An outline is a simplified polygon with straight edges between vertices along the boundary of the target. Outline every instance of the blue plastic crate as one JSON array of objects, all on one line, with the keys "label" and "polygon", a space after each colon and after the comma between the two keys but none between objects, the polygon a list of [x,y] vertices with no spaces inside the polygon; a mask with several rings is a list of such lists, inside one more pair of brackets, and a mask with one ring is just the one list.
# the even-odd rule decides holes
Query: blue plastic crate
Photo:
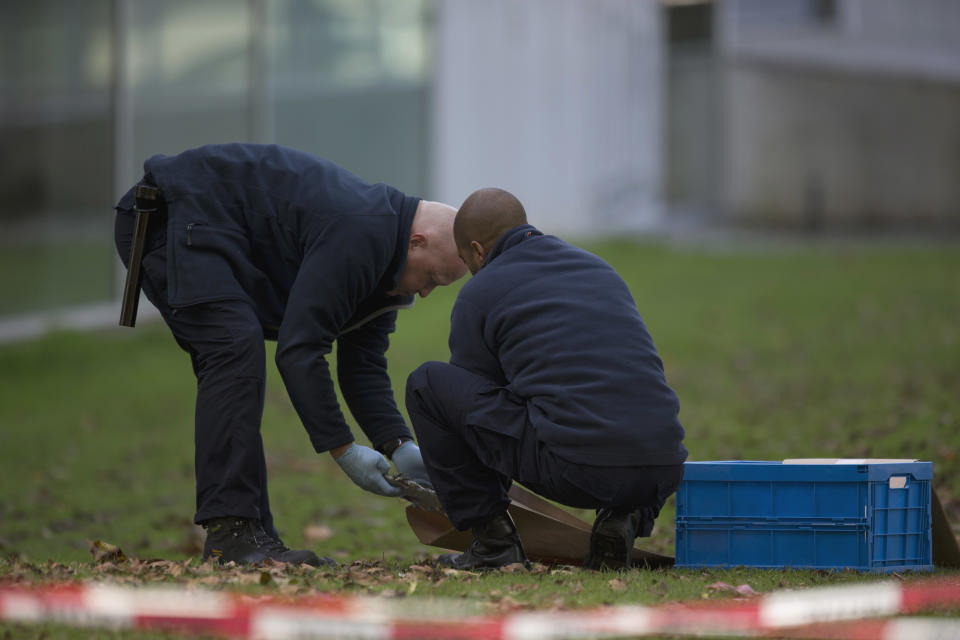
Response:
[{"label": "blue plastic crate", "polygon": [[677,493],[676,567],[710,567],[743,566],[781,568],[853,569],[871,571],[931,570],[931,497],[932,463],[924,462],[844,464],[787,464],[765,461],[687,462],[683,481]]}]

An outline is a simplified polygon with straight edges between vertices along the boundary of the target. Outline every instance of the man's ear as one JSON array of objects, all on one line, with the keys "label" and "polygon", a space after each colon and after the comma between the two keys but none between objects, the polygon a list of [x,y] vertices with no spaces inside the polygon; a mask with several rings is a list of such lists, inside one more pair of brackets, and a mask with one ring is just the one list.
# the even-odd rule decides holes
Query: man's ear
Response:
[{"label": "man's ear", "polygon": [[476,254],[482,264],[487,254],[487,250],[483,246],[482,244],[477,241],[471,241],[470,245],[473,252]]},{"label": "man's ear", "polygon": [[410,238],[409,247],[410,249],[417,248],[422,248],[426,247],[427,243],[427,239],[425,235],[421,233],[413,233]]}]

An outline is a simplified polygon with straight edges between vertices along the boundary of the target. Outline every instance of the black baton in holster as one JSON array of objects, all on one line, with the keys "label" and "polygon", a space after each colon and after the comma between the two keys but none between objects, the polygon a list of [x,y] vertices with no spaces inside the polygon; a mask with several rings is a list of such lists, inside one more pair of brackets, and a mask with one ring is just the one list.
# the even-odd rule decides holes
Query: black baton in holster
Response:
[{"label": "black baton in holster", "polygon": [[136,218],[130,252],[122,302],[120,326],[135,327],[142,281],[142,261],[146,240],[148,225],[151,214],[157,211],[160,201],[160,190],[151,186],[140,184],[135,187],[134,193]]}]

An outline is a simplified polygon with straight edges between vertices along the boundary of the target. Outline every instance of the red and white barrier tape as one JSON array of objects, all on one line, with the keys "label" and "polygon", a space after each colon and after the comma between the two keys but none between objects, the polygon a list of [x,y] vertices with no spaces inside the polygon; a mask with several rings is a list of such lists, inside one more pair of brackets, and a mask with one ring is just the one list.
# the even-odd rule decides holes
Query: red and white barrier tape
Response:
[{"label": "red and white barrier tape", "polygon": [[870,620],[790,628],[784,631],[771,632],[764,635],[782,638],[813,640],[947,640],[960,638],[960,620],[944,618],[903,617],[883,620]]},{"label": "red and white barrier tape", "polygon": [[626,605],[574,611],[518,612],[495,616],[472,613],[459,601],[359,597],[309,596],[299,598],[257,597],[192,589],[138,588],[106,584],[46,586],[0,586],[0,620],[28,622],[59,622],[78,626],[135,629],[175,629],[179,631],[258,639],[355,638],[393,640],[420,638],[481,640],[552,640],[660,634],[694,635],[731,634],[804,638],[865,638],[914,639],[960,637],[960,618],[871,620],[851,625],[849,621],[911,613],[938,607],[960,609],[960,580],[933,579],[907,583],[889,582],[776,592],[746,601],[731,600],[672,604],[651,607]]}]

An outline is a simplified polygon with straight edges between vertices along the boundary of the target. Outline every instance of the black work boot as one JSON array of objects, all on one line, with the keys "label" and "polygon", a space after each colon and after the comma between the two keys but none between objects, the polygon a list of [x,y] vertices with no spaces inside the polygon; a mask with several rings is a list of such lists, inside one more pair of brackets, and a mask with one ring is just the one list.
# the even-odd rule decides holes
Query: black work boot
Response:
[{"label": "black work boot", "polygon": [[474,539],[466,551],[460,554],[443,554],[438,559],[438,563],[462,570],[496,568],[515,563],[522,563],[526,568],[530,566],[513,521],[507,512],[503,512],[471,528]]},{"label": "black work boot", "polygon": [[631,567],[634,542],[643,517],[643,509],[624,509],[605,507],[598,511],[591,533],[589,552],[584,562],[586,568],[596,570],[604,568],[613,569],[622,569]]},{"label": "black work boot", "polygon": [[211,519],[201,523],[207,533],[202,559],[205,561],[211,557],[216,558],[220,565],[232,561],[238,564],[256,564],[268,559],[293,564],[308,564],[314,566],[334,563],[328,558],[320,558],[311,550],[291,550],[278,539],[271,536],[265,532],[259,520],[239,517],[224,517]]}]

